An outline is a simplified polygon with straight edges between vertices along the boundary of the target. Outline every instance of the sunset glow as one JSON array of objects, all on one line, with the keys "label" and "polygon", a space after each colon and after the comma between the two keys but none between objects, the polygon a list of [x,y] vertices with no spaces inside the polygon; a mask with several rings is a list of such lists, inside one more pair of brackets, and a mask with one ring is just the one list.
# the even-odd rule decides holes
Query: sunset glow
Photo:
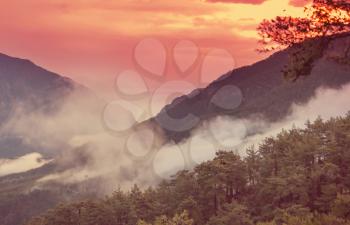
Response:
[{"label": "sunset glow", "polygon": [[238,66],[250,64],[267,56],[256,53],[258,35],[255,29],[260,21],[282,15],[302,16],[303,12],[303,6],[308,2],[303,0],[269,0],[263,1],[245,0],[228,1],[182,0],[175,1],[163,0],[133,0],[105,1],[97,0],[79,1],[57,0],[53,1],[33,0],[23,1],[16,0],[1,3],[0,14],[0,52],[18,57],[31,59],[36,63],[47,68],[73,78],[94,89],[100,90],[105,89],[116,74],[123,70],[133,67],[132,54],[135,45],[145,37],[152,37],[161,40],[168,49],[180,40],[191,40],[203,50],[214,48],[224,48],[231,52]]},{"label": "sunset glow", "polygon": [[350,0],[0,0],[0,225],[268,225],[350,225],[350,63]]}]

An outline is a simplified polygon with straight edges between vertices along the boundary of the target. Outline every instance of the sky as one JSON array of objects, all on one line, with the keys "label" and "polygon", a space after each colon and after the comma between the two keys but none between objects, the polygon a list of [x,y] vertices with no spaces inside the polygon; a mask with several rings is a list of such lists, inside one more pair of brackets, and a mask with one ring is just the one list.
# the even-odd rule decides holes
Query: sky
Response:
[{"label": "sky", "polygon": [[[116,77],[126,71],[138,71],[141,77],[152,80],[154,78],[143,74],[150,72],[144,65],[148,63],[149,68],[167,74],[165,81],[187,79],[193,82],[195,76],[203,76],[203,63],[206,71],[212,72],[205,78],[208,82],[217,78],[220,71],[228,66],[238,67],[251,64],[268,56],[256,52],[258,39],[256,28],[260,21],[273,18],[279,15],[301,16],[303,12],[303,7],[309,2],[304,0],[144,0],[28,0],[0,0],[0,52],[12,56],[29,59],[38,65],[73,79],[87,86],[107,98],[112,98]],[[204,58],[214,49],[220,49],[229,53],[233,61],[225,59],[221,62],[223,51],[214,52],[211,57]],[[177,68],[181,68],[182,64],[188,69],[188,75],[179,77]],[[180,50],[186,49],[178,55],[174,49],[178,43],[182,43]],[[181,59],[189,59],[191,65],[180,63]],[[196,82],[193,86],[200,86]]]}]

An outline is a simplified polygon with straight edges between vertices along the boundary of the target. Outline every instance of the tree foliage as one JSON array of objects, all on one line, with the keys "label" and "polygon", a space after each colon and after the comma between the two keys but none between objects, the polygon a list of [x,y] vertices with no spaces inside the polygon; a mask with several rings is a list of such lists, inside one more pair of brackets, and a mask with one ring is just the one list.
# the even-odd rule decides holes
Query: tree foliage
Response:
[{"label": "tree foliage", "polygon": [[258,28],[258,31],[261,38],[260,42],[264,47],[259,51],[269,51],[279,49],[282,47],[292,47],[289,63],[284,70],[284,76],[290,80],[296,80],[298,77],[308,75],[311,70],[313,61],[321,57],[331,38],[337,35],[350,32],[350,2],[347,0],[313,0],[312,6],[305,7],[305,17],[278,16],[275,19],[262,21]]},{"label": "tree foliage", "polygon": [[266,50],[273,50],[276,46],[285,46],[290,47],[296,44],[303,43],[304,41],[320,37],[331,36],[335,34],[350,32],[350,2],[347,0],[313,0],[313,4],[309,7],[305,7],[306,17],[302,18],[296,18],[288,16],[279,16],[271,20],[265,20],[259,25],[258,30],[262,39],[261,42],[271,48],[264,49]]},{"label": "tree foliage", "polygon": [[171,180],[163,181],[156,187],[143,190],[136,185],[129,191],[116,190],[111,196],[104,199],[60,205],[37,218],[33,218],[27,225],[135,225],[253,225],[350,225],[350,114],[343,118],[333,118],[328,121],[318,119],[312,123],[307,121],[305,130],[295,128],[288,131],[283,131],[275,137],[266,138],[257,148],[251,146],[243,158],[232,152],[219,151],[214,159],[200,164],[190,171],[180,171]]}]

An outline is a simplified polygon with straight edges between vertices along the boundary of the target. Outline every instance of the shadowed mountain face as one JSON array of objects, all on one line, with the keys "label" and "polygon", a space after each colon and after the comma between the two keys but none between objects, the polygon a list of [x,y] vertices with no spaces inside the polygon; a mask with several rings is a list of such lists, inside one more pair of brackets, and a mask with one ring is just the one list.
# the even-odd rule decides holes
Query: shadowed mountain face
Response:
[{"label": "shadowed mountain face", "polygon": [[[25,144],[21,138],[11,134],[2,131],[2,126],[17,113],[20,111],[23,114],[37,112],[47,114],[54,113],[63,104],[65,99],[74,91],[78,90],[91,96],[95,96],[89,90],[75,83],[70,79],[48,71],[38,66],[27,60],[14,58],[0,53],[0,129],[1,133],[0,140],[0,158],[16,157],[27,153],[39,150]],[[34,127],[32,132],[35,132]]]},{"label": "shadowed mountain face", "polygon": [[[27,124],[34,124],[33,127],[26,128],[34,133],[38,133],[40,129],[41,123],[49,121],[53,126],[60,125],[61,121],[55,121],[58,117],[57,112],[66,107],[67,101],[71,106],[66,117],[72,117],[74,124],[84,130],[91,130],[100,119],[98,110],[104,105],[104,102],[96,97],[94,93],[70,79],[48,71],[38,66],[27,60],[10,57],[6,55],[0,54],[0,165],[3,158],[12,158],[16,159],[29,153],[38,152],[42,154],[45,158],[53,156],[57,159],[64,149],[60,146],[49,149],[44,148],[40,149],[36,143],[27,143],[25,136],[19,135],[16,132],[12,133],[10,129],[5,129],[8,122],[17,119],[18,115],[32,121]],[[44,190],[31,189],[35,186],[37,180],[47,175],[79,165],[80,161],[77,159],[73,159],[74,163],[63,166],[59,166],[54,162],[50,162],[39,168],[33,169],[29,171],[2,176],[0,170],[0,224],[7,224],[14,225],[25,223],[31,216],[39,214],[61,201],[74,199],[77,196],[82,197],[79,189],[81,184],[67,185],[53,185]],[[80,117],[88,118],[87,125],[83,127],[74,119],[77,114]],[[38,121],[30,115],[43,115],[49,120]],[[48,136],[42,137],[43,141],[51,141],[55,138],[44,140]],[[63,135],[62,130],[58,129],[59,135]],[[90,185],[97,188],[97,182]],[[79,154],[79,159],[84,157]],[[57,132],[55,128],[53,132]]]},{"label": "shadowed mountain face", "polygon": [[68,94],[75,88],[78,87],[69,79],[48,71],[35,65],[31,61],[11,57],[1,54],[0,55],[0,102],[1,106],[0,117],[0,122],[2,122],[12,113],[16,106],[23,104],[27,107],[28,110],[38,109],[45,110],[49,110],[54,105]]},{"label": "shadowed mountain face", "polygon": [[[266,119],[267,121],[274,122],[284,118],[289,112],[290,108],[293,103],[305,103],[314,95],[317,88],[324,87],[337,88],[349,82],[350,82],[350,34],[332,40],[327,48],[323,57],[316,62],[310,75],[306,77],[301,78],[295,82],[289,82],[284,80],[282,72],[284,66],[288,61],[288,54],[289,50],[279,52],[266,59],[251,66],[243,67],[228,73],[212,83],[207,88],[196,90],[187,96],[183,96],[176,99],[170,104],[165,107],[156,117],[152,119],[152,122],[163,128],[168,140],[179,142],[190,136],[191,130],[197,126],[203,121],[219,115],[231,115],[238,118],[246,118],[259,115]],[[234,106],[239,98],[241,101],[238,107],[229,107]],[[194,125],[187,129],[189,124]],[[232,84],[238,88],[232,88]],[[187,117],[187,119],[180,119]]]}]

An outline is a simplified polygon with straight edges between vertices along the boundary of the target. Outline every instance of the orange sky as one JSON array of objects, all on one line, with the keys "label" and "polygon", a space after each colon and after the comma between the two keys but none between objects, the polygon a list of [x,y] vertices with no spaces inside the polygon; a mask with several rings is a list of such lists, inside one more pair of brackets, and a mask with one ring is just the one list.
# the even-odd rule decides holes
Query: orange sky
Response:
[{"label": "orange sky", "polygon": [[[265,18],[272,18],[278,15],[302,15],[305,0],[178,0],[174,1],[166,0],[31,0],[13,0],[9,1],[0,1],[0,52],[22,58],[27,58],[44,67],[74,79],[106,95],[112,88],[111,84],[116,75],[126,69],[134,69],[133,52],[135,45],[144,38],[150,37],[158,39],[170,50],[179,40],[191,40],[200,48],[202,54],[212,48],[222,48],[228,50],[233,56],[237,66],[248,65],[267,56],[255,53],[257,38],[255,28],[260,21]],[[175,79],[174,70],[168,70],[171,74],[169,79]]]}]

